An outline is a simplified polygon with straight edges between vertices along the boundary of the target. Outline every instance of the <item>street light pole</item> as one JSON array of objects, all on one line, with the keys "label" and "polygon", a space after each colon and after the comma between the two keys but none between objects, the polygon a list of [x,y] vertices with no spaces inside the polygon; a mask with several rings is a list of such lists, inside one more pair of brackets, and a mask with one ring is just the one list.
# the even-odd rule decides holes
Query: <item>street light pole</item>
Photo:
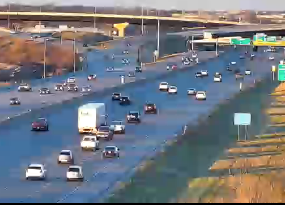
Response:
[{"label": "street light pole", "polygon": [[10,2],[8,5],[8,20],[7,18],[8,22],[8,29],[10,29],[10,9],[11,11],[10,6]]},{"label": "street light pole", "polygon": [[76,71],[76,44],[75,46],[76,41],[75,37],[76,31],[74,31],[74,38],[73,51],[74,51],[73,54],[73,70],[75,74]]},{"label": "street light pole", "polygon": [[97,10],[95,6],[94,8],[94,17],[93,21],[94,31],[96,28],[96,16],[95,16],[97,12]]},{"label": "street light pole", "polygon": [[144,35],[144,21],[143,17],[144,13],[144,9],[142,5],[141,11],[142,9],[142,15],[141,13],[142,17],[141,28],[141,34]]},{"label": "street light pole", "polygon": [[45,37],[44,42],[44,70],[43,77],[45,80],[46,76],[46,56],[47,44],[47,40]]},{"label": "street light pole", "polygon": [[159,58],[160,44],[160,26],[159,13],[159,9],[157,12],[157,54],[156,58]]}]

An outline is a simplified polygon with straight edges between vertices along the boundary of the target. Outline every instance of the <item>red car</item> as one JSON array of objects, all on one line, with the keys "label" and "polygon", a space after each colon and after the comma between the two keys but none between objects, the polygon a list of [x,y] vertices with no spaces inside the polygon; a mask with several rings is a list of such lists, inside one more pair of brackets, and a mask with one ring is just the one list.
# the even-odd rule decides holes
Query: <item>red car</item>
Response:
[{"label": "red car", "polygon": [[47,119],[43,118],[40,118],[38,119],[34,122],[32,124],[32,131],[48,131],[49,129],[48,123]]},{"label": "red car", "polygon": [[178,68],[178,66],[176,65],[172,65],[172,70],[177,70]]}]

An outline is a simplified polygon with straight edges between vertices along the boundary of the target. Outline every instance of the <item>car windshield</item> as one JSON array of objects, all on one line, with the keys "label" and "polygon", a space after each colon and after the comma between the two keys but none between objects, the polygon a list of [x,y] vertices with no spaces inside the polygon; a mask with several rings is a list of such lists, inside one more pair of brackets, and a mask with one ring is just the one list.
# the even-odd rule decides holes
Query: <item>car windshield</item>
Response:
[{"label": "car windshield", "polygon": [[187,90],[191,91],[195,91],[195,89],[193,88],[191,88]]},{"label": "car windshield", "polygon": [[74,84],[69,84],[69,87],[76,87],[76,85]]},{"label": "car windshield", "polygon": [[72,167],[68,169],[68,172],[78,172],[76,173],[80,172],[80,169],[79,168]]},{"label": "car windshield", "polygon": [[106,146],[105,151],[115,151],[117,149],[114,147],[107,147]]},{"label": "car windshield", "polygon": [[196,74],[201,74],[201,72],[197,72]]},{"label": "car windshield", "polygon": [[128,114],[136,117],[140,114],[137,112],[131,112]]},{"label": "car windshield", "polygon": [[130,98],[126,97],[122,97],[122,100],[128,100]]},{"label": "car windshield", "polygon": [[204,96],[205,92],[199,91],[201,92],[197,92],[197,94],[203,94]]},{"label": "car windshield", "polygon": [[82,140],[84,141],[88,141],[95,142],[97,140],[93,137],[94,138],[87,137]]},{"label": "car windshield", "polygon": [[45,123],[45,120],[43,119],[40,119],[36,120],[36,123]]},{"label": "car windshield", "polygon": [[164,82],[162,82],[161,85],[168,85],[168,83]]},{"label": "car windshield", "polygon": [[27,169],[32,170],[40,170],[43,169],[39,166],[31,166]]},{"label": "car windshield", "polygon": [[59,154],[61,155],[70,156],[70,152],[64,151],[63,151]]},{"label": "car windshield", "polygon": [[110,124],[115,125],[122,125],[122,121],[114,121]]},{"label": "car windshield", "polygon": [[153,103],[147,103],[146,106],[150,107],[155,106]]},{"label": "car windshield", "polygon": [[176,87],[175,86],[171,86],[170,89],[176,89]]},{"label": "car windshield", "polygon": [[57,84],[56,87],[62,87],[62,85],[61,84]]},{"label": "car windshield", "polygon": [[121,96],[121,94],[119,93],[113,93],[113,96]]},{"label": "car windshield", "polygon": [[73,77],[69,78],[69,80],[76,80],[74,79],[76,78]]},{"label": "car windshield", "polygon": [[14,101],[18,100],[18,98],[12,98],[9,100]]},{"label": "car windshield", "polygon": [[41,88],[41,90],[48,90],[48,88]]},{"label": "car windshield", "polygon": [[108,132],[109,131],[109,127],[107,126],[101,126],[100,128],[99,126],[99,131],[104,132]]}]

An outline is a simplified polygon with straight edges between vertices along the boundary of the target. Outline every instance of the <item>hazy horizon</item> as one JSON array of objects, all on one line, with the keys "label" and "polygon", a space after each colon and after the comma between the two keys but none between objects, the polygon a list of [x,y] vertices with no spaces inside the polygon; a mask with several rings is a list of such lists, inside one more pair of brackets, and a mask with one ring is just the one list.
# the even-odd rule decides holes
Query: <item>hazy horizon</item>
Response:
[{"label": "hazy horizon", "polygon": [[0,2],[3,5],[8,3],[12,3],[38,6],[48,4],[52,4],[56,6],[74,6],[78,5],[89,6],[114,6],[129,7],[142,6],[156,8],[160,9],[164,9],[195,10],[247,10],[268,10],[281,11],[285,10],[285,5],[282,9],[282,0],[238,0],[234,1],[224,0],[189,0],[177,0],[173,1],[157,0],[144,0],[143,2],[131,0],[107,0],[95,2],[91,0],[68,0],[60,1],[51,0],[53,1],[23,0],[16,0],[12,1]]}]

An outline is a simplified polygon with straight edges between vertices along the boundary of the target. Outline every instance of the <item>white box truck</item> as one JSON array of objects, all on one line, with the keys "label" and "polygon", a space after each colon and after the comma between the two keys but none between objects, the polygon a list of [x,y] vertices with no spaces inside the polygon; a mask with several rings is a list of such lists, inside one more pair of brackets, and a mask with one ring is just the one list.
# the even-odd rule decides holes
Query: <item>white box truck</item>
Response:
[{"label": "white box truck", "polygon": [[106,125],[107,123],[107,117],[105,105],[104,103],[89,103],[79,107],[78,112],[78,127],[79,133],[86,133],[95,134],[97,133],[97,129],[102,125]]}]

